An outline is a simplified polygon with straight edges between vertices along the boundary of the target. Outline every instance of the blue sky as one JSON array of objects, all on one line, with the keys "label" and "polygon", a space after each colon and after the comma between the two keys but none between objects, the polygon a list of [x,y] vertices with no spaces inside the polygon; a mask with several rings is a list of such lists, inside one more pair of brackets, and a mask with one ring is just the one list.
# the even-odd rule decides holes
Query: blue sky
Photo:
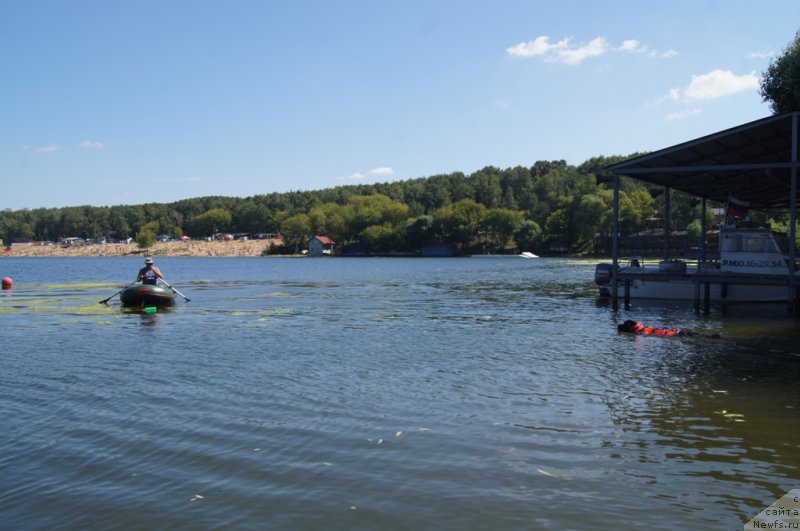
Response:
[{"label": "blue sky", "polygon": [[248,1],[80,1],[0,0],[0,209],[167,202],[206,195],[249,196],[274,192],[321,189],[347,184],[395,181],[460,171],[468,174],[488,165],[504,168],[558,158],[577,165],[590,158],[655,150],[772,114],[758,94],[758,79],[774,56],[780,55],[800,28],[800,7],[795,0],[555,1]]}]

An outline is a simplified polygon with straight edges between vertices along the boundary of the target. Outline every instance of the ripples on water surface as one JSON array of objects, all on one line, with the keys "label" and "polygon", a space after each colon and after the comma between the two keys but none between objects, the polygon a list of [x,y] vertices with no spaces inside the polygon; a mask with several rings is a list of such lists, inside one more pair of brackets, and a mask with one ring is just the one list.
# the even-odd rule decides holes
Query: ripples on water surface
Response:
[{"label": "ripples on water surface", "polygon": [[[154,315],[123,311],[116,298],[107,305],[97,304],[134,277],[141,260],[118,258],[1,260],[0,275],[15,278],[14,290],[0,295],[3,350],[0,362],[0,520],[7,529],[579,529],[640,527],[650,529],[735,529],[790,489],[800,487],[800,348],[797,319],[786,316],[785,307],[759,306],[755,316],[735,309],[714,308],[710,316],[697,315],[690,305],[655,303],[617,312],[598,301],[592,282],[594,262],[511,258],[456,259],[159,259],[159,265],[175,287],[192,300]],[[615,325],[626,318],[723,334],[721,339],[666,339],[618,335]]]}]

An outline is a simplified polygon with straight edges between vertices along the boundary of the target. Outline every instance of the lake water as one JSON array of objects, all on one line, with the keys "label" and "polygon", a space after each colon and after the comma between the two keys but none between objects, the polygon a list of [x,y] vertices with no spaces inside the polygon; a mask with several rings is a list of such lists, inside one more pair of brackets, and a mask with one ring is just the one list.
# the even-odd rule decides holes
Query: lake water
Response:
[{"label": "lake water", "polygon": [[[598,299],[593,283],[594,261],[489,257],[456,259],[166,258],[156,260],[170,283],[191,300],[152,315],[122,310],[117,299],[97,304],[135,278],[141,258],[0,259],[0,275],[14,278],[14,290],[0,293],[0,520],[3,529],[471,529],[736,529],[800,482],[800,320],[787,316],[786,306],[714,307],[709,315],[696,314],[691,304],[641,303],[616,311]],[[722,337],[655,338],[617,334],[616,324],[626,319],[720,333]]]}]

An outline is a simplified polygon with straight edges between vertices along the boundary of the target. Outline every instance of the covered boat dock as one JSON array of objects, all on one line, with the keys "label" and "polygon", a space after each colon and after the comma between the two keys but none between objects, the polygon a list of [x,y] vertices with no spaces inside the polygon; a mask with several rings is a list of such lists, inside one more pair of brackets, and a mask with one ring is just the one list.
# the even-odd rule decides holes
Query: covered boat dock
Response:
[{"label": "covered boat dock", "polygon": [[[638,278],[636,272],[619,272],[619,178],[623,175],[664,189],[664,210],[665,235],[669,235],[670,190],[677,190],[702,199],[702,234],[706,234],[706,208],[709,200],[725,204],[732,197],[748,202],[753,210],[790,213],[789,254],[786,278],[763,275],[734,275],[726,278],[732,282],[739,281],[763,286],[779,283],[787,287],[787,299],[793,307],[797,301],[797,283],[794,267],[797,252],[796,243],[798,153],[798,124],[800,112],[790,112],[772,116],[699,138],[606,167],[608,174],[597,179],[606,182],[613,182],[613,220],[611,290],[614,307],[618,304],[618,283],[624,283],[625,305],[629,303],[629,284]],[[709,276],[700,274],[695,277],[695,304],[698,308],[702,297],[707,312],[709,307]],[[669,238],[665,237],[664,260],[670,260]],[[707,261],[705,236],[700,255],[700,263]],[[670,274],[666,273],[663,280],[670,280]],[[713,279],[720,281],[718,273]]]}]

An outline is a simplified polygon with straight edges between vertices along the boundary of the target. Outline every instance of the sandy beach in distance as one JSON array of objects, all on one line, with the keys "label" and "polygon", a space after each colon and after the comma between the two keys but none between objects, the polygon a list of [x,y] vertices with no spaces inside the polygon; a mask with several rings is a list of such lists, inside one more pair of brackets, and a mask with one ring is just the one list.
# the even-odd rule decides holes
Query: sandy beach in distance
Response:
[{"label": "sandy beach in distance", "polygon": [[9,249],[0,251],[0,257],[61,257],[80,256],[84,257],[99,256],[157,256],[238,257],[261,256],[265,250],[274,244],[280,244],[281,240],[244,240],[222,241],[193,241],[186,241],[158,242],[148,249],[141,249],[134,243],[93,244],[73,246],[53,245],[34,245],[13,246]]}]

